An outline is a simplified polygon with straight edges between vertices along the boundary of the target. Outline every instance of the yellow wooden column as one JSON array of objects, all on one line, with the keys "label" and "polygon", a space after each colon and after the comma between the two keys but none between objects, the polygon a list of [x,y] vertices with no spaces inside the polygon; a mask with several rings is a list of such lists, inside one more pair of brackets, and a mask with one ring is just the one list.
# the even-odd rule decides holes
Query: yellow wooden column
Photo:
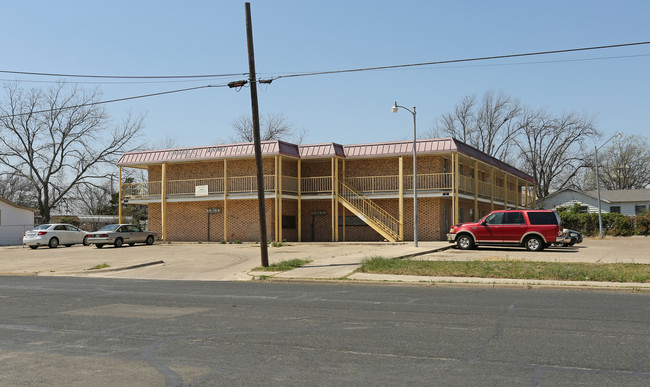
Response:
[{"label": "yellow wooden column", "polygon": [[282,194],[283,192],[283,163],[282,156],[280,155],[278,156],[279,170],[279,186],[278,190],[279,194],[279,198],[278,207],[279,207],[278,220],[279,227],[278,232],[279,235],[278,242],[280,242],[283,240],[282,227],[283,202]]},{"label": "yellow wooden column", "polygon": [[[342,206],[342,240],[346,242],[346,208]],[[346,182],[346,160],[342,158],[342,181]]]},{"label": "yellow wooden column", "polygon": [[121,183],[122,179],[122,167],[120,166],[119,165],[118,172],[118,221],[121,225],[122,221],[122,185]]},{"label": "yellow wooden column", "polygon": [[224,159],[224,194],[223,217],[223,221],[224,227],[223,234],[224,232],[223,238],[226,243],[227,241],[227,206],[228,184],[227,163],[227,159]]},{"label": "yellow wooden column", "polygon": [[521,192],[520,179],[518,178],[516,178],[515,182],[516,208],[517,209],[519,209],[521,202]]},{"label": "yellow wooden column", "polygon": [[475,221],[479,219],[478,210],[478,201],[479,183],[478,162],[478,160],[474,160],[474,188],[475,192],[474,199],[474,217],[473,221]]},{"label": "yellow wooden column", "polygon": [[338,218],[339,201],[338,200],[338,184],[339,180],[338,169],[339,169],[338,164],[339,159],[335,157],[334,162],[334,179],[335,183],[334,190],[334,214],[335,224],[334,241],[339,241]]},{"label": "yellow wooden column", "polygon": [[525,185],[525,193],[524,200],[525,208],[528,209],[529,207],[529,190],[528,183],[526,180]]},{"label": "yellow wooden column", "polygon": [[495,186],[496,182],[494,178],[494,167],[491,167],[490,172],[491,192],[491,196],[490,211],[494,211],[494,194]]},{"label": "yellow wooden column", "polygon": [[402,241],[404,240],[404,186],[403,163],[403,156],[399,157],[398,175],[399,181],[398,180],[399,192],[399,234]]},{"label": "yellow wooden column", "polygon": [[504,209],[508,210],[508,184],[507,173],[504,172]]},{"label": "yellow wooden column", "polygon": [[297,173],[298,185],[297,189],[298,193],[298,204],[297,202],[298,210],[298,220],[297,224],[298,230],[298,242],[302,242],[302,233],[301,235],[302,227],[302,219],[301,196],[301,181],[302,183],[301,176],[301,159],[298,159],[297,164]]},{"label": "yellow wooden column", "polygon": [[162,235],[161,239],[166,242],[167,238],[167,216],[166,209],[167,175],[167,163],[162,163],[162,170],[161,193],[161,211]]},{"label": "yellow wooden column", "polygon": [[277,154],[274,158],[274,241],[278,243],[278,185],[278,159]]},{"label": "yellow wooden column", "polygon": [[334,176],[334,158],[332,158],[331,161],[331,192],[332,196],[331,203],[331,228],[332,226],[331,235],[331,240],[334,241],[335,235],[336,221],[334,217],[335,209],[335,190],[336,184]]},{"label": "yellow wooden column", "polygon": [[460,179],[459,172],[459,154],[457,151],[455,154],[455,164],[454,168],[455,184],[455,190],[454,199],[455,203],[454,220],[454,224],[458,224],[459,222],[459,182],[460,184],[459,177]]}]

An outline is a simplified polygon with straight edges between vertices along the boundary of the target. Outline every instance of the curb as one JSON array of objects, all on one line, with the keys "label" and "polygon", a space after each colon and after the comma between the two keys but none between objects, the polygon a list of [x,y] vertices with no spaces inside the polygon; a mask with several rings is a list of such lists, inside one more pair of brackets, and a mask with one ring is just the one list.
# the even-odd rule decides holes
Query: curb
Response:
[{"label": "curb", "polygon": [[159,261],[149,262],[125,267],[101,269],[97,270],[88,269],[82,273],[95,273],[112,272],[128,270],[134,269],[151,266],[162,264],[164,264],[164,261],[160,260]]},{"label": "curb", "polygon": [[329,279],[307,278],[284,278],[270,277],[263,279],[255,277],[250,280],[256,282],[289,283],[300,283],[350,285],[395,286],[436,287],[471,287],[490,288],[540,290],[571,290],[594,291],[606,291],[636,293],[650,293],[650,287],[638,287],[637,284],[624,284],[609,286],[597,286],[587,283],[583,285],[577,285],[554,283],[555,284],[532,283],[506,283],[484,282],[473,282],[441,280],[403,281],[398,280],[364,279]]}]

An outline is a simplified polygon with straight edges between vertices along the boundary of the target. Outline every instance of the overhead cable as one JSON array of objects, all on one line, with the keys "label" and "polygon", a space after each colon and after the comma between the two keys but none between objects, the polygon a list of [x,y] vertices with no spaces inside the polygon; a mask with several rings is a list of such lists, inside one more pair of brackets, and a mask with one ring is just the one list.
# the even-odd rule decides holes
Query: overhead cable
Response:
[{"label": "overhead cable", "polygon": [[226,83],[221,85],[206,85],[182,89],[173,90],[128,97],[113,99],[82,104],[42,110],[38,111],[33,111],[22,113],[18,113],[4,116],[0,116],[0,119],[3,119],[20,116],[40,113],[44,113],[52,111],[58,111],[96,105],[105,104],[124,101],[143,98],[176,93],[208,88],[221,87],[227,87]]},{"label": "overhead cable", "polygon": [[281,75],[272,78],[274,79],[288,78],[297,77],[334,74],[358,72],[404,68],[435,65],[456,63],[471,62],[490,60],[512,58],[544,55],[586,51],[626,47],[644,45],[650,44],[650,40],[645,42],[641,42],[589,47],[555,50],[524,53],[501,55],[482,57],[459,59],[436,61],[407,64],[394,65],[349,69],[324,71],[318,72],[310,72],[293,74]]}]

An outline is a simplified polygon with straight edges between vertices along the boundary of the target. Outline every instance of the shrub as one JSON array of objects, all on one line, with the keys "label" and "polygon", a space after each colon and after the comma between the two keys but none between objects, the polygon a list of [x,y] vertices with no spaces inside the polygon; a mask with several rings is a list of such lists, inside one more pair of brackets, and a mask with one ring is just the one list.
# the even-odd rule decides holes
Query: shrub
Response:
[{"label": "shrub", "polygon": [[634,226],[636,234],[645,236],[650,235],[650,211],[646,211],[637,215],[634,220]]},{"label": "shrub", "polygon": [[613,215],[619,215],[615,219],[612,230],[611,235],[626,236],[634,235],[634,225],[631,218],[624,215],[618,214]]}]

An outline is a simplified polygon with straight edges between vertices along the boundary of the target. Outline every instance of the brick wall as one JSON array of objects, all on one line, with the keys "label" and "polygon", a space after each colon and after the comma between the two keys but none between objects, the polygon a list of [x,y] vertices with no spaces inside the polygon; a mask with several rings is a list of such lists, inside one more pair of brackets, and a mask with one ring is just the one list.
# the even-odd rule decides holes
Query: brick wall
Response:
[{"label": "brick wall", "polygon": [[[393,175],[399,175],[399,157],[393,157],[391,158],[355,159],[347,159],[345,162],[346,177],[380,176]],[[443,173],[444,167],[444,158],[441,156],[433,156],[427,155],[417,157],[417,162],[418,174],[422,174]],[[411,156],[403,156],[403,174],[408,175],[413,173],[413,160]],[[339,162],[340,169],[339,173],[342,174],[342,163]]]},{"label": "brick wall", "polygon": [[[223,200],[213,201],[183,202],[167,202],[167,239],[171,241],[208,241],[208,217],[209,216],[209,229],[210,241],[219,241],[225,238],[224,231],[224,223]],[[236,240],[254,242],[259,241],[259,224],[257,199],[229,200],[227,211],[228,221],[227,240],[232,242]],[[149,229],[156,232],[162,237],[161,203],[152,203],[148,205]],[[272,241],[274,230],[274,203],[272,199],[267,199],[265,203],[267,230],[267,239]],[[222,213],[207,214],[207,208],[222,208]]]}]

